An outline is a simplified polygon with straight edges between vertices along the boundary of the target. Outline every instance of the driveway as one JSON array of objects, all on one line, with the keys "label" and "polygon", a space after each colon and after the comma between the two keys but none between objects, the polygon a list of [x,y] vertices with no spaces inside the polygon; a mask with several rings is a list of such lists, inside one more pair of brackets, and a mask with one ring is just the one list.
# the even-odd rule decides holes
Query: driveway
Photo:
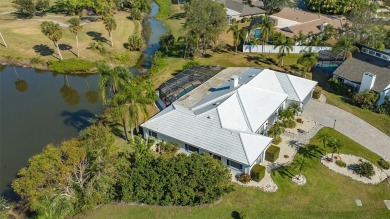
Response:
[{"label": "driveway", "polygon": [[303,112],[303,116],[313,119],[318,124],[329,127],[333,127],[335,122],[335,129],[340,132],[372,151],[384,158],[390,159],[390,137],[380,131],[368,123],[357,117],[343,110],[331,105],[311,99],[305,107]]}]

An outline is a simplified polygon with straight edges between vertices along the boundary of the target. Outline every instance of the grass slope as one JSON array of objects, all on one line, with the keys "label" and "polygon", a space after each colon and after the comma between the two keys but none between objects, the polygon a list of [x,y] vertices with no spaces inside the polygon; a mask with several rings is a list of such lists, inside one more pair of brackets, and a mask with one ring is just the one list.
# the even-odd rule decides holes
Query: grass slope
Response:
[{"label": "grass slope", "polygon": [[[22,20],[18,20],[12,15],[0,15],[0,31],[3,35],[8,45],[8,49],[0,45],[0,54],[5,57],[8,56],[15,58],[19,57],[22,60],[29,60],[30,58],[39,56],[44,60],[57,60],[58,57],[56,49],[51,41],[41,33],[40,26],[43,20],[48,20],[66,23],[71,17],[63,16],[55,16],[35,17],[32,19]],[[124,43],[126,43],[129,36],[134,32],[135,23],[126,17],[130,14],[123,12],[119,12],[114,15],[117,23],[117,28],[113,33],[114,47],[111,47],[109,40],[108,33],[105,29],[102,21],[98,21],[85,24],[79,34],[79,45],[81,58],[94,61],[101,60],[108,60],[109,58],[101,54],[97,51],[93,51],[87,48],[91,42],[100,41],[107,41],[104,44],[107,50],[116,54],[120,54],[127,51],[124,47]],[[63,27],[63,36],[59,43],[68,48],[64,48],[61,52],[64,58],[74,58],[77,52],[75,38],[74,34],[70,33],[67,27]],[[130,52],[130,58],[128,65],[134,65],[141,54],[140,52]]]},{"label": "grass slope", "polygon": [[[390,190],[384,182],[378,185],[367,185],[354,181],[347,177],[335,173],[322,166],[317,158],[312,158],[309,162],[309,166],[303,174],[307,177],[308,183],[304,186],[300,187],[291,182],[291,178],[285,175],[290,173],[297,174],[295,170],[280,171],[275,173],[273,177],[279,188],[278,192],[274,193],[266,193],[256,189],[237,186],[234,187],[235,191],[223,197],[222,203],[206,206],[189,207],[159,206],[113,205],[105,205],[100,208],[85,215],[79,216],[77,218],[186,218],[232,218],[238,212],[245,212],[248,218],[390,218],[390,211],[386,210],[383,200],[390,198]],[[324,128],[319,132],[328,132],[333,136],[341,140],[344,146],[341,152],[359,155],[371,161],[376,164],[378,156],[342,134],[330,128]],[[363,203],[363,207],[357,207],[355,203],[355,199],[361,199]],[[310,143],[322,147],[314,136]]]}]

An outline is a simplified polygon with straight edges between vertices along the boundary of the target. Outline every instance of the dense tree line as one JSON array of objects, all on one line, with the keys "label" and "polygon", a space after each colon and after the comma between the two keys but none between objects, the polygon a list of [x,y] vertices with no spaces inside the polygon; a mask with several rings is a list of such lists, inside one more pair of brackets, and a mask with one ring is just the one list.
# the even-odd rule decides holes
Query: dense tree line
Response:
[{"label": "dense tree line", "polygon": [[20,11],[18,12],[25,14],[25,17],[30,17],[34,16],[36,12],[44,12],[50,10],[56,12],[64,13],[68,15],[79,15],[84,9],[89,10],[97,14],[97,15],[106,16],[113,13],[114,10],[122,10],[137,9],[141,12],[148,13],[151,8],[147,0],[57,0],[54,5],[50,6],[49,0],[14,0],[15,7]]},{"label": "dense tree line", "polygon": [[[149,204],[172,205],[195,205],[205,203],[209,203],[218,199],[224,194],[231,191],[230,178],[230,173],[227,167],[207,154],[200,154],[194,153],[190,157],[182,154],[175,156],[170,150],[160,151],[167,156],[154,156],[149,148],[156,142],[152,138],[145,140],[137,136],[124,148],[114,145],[115,139],[109,128],[100,123],[91,126],[81,132],[79,138],[62,142],[59,146],[47,145],[41,153],[31,158],[27,167],[19,171],[18,178],[14,180],[12,187],[31,211],[35,212],[39,218],[61,218],[91,209],[97,205],[114,201],[136,202]],[[167,148],[178,148],[172,145]],[[128,150],[127,147],[135,150]]]},{"label": "dense tree line", "polygon": [[368,0],[305,0],[305,3],[310,10],[327,14],[345,14],[355,9],[359,10],[362,6],[363,7],[368,4]]}]

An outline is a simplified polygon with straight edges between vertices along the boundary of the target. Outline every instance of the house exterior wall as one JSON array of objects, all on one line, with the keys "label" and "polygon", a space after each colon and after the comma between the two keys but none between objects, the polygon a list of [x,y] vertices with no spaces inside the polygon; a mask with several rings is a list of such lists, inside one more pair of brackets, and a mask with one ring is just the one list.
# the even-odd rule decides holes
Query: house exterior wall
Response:
[{"label": "house exterior wall", "polygon": [[[163,141],[168,142],[174,142],[179,144],[180,146],[180,150],[179,148],[178,153],[183,153],[187,155],[194,153],[186,149],[185,144],[186,146],[186,143],[170,137],[154,131],[153,132],[157,133],[157,142]],[[240,163],[242,167],[241,169],[237,169],[233,167],[229,166],[227,160],[230,160],[239,163],[235,161],[215,153],[211,153],[221,157],[221,162],[226,165],[228,166],[232,173],[233,174],[235,175],[243,173],[250,173],[250,169],[254,164],[251,166],[244,164]],[[149,136],[149,129],[143,127],[144,138],[147,139]],[[206,153],[210,154],[211,152],[208,151],[203,149],[198,146],[194,145],[190,145],[196,147],[199,149],[199,153]],[[268,147],[262,152],[263,153],[259,156],[258,160],[264,160],[265,152],[264,152]]]},{"label": "house exterior wall", "polygon": [[380,97],[377,103],[378,106],[384,103],[385,99],[385,97],[386,97],[390,98],[390,84],[380,93]]}]

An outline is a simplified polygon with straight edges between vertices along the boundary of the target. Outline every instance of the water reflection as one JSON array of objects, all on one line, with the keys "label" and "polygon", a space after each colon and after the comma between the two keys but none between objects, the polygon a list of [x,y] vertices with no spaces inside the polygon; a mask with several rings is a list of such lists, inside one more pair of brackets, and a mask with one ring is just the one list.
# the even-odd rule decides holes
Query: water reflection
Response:
[{"label": "water reflection", "polygon": [[66,103],[70,106],[74,106],[80,103],[80,96],[76,90],[70,87],[68,79],[66,75],[64,75],[64,85],[61,87],[60,92],[62,96]]},{"label": "water reflection", "polygon": [[18,89],[18,91],[23,93],[24,92],[28,89],[28,83],[24,80],[20,79],[18,74],[17,73],[16,69],[14,66],[14,71],[16,76],[15,87],[17,91]]}]

